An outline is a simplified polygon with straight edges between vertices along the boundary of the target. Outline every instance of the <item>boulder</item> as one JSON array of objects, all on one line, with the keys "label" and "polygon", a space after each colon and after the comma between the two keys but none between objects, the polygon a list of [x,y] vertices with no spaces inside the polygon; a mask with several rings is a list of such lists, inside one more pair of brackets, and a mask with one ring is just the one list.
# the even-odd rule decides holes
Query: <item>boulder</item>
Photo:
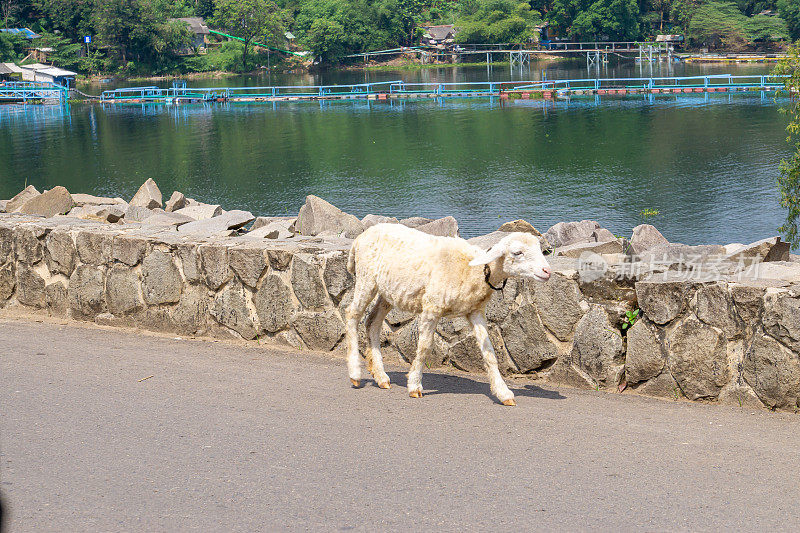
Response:
[{"label": "boulder", "polygon": [[[450,346],[447,352],[447,358],[453,366],[461,370],[472,372],[485,372],[483,355],[478,344],[474,333],[470,333]],[[489,338],[497,357],[499,370],[503,374],[507,374],[518,371],[514,364],[507,355],[503,340],[499,329],[495,324],[488,327]]]},{"label": "boulder", "polygon": [[45,306],[45,280],[33,269],[26,265],[19,265],[16,272],[17,300],[20,304],[31,307],[42,308]]},{"label": "boulder", "polygon": [[70,307],[76,317],[92,318],[97,315],[106,311],[104,269],[93,265],[78,265],[70,278],[68,288],[68,298]]},{"label": "boulder", "polygon": [[170,198],[167,202],[165,206],[165,211],[172,212],[185,208],[187,204],[186,198],[183,193],[178,191],[174,191]]},{"label": "boulder", "polygon": [[720,330],[704,324],[691,315],[676,327],[667,337],[668,357],[668,368],[686,397],[692,400],[703,398],[716,398],[724,385],[730,380],[725,339]]},{"label": "boulder", "polygon": [[61,186],[57,186],[49,190],[26,201],[17,211],[24,214],[30,214],[43,216],[48,218],[60,214],[64,214],[70,211],[74,205],[72,198],[67,189]]},{"label": "boulder", "polygon": [[332,309],[321,312],[304,312],[296,314],[292,322],[292,326],[303,341],[310,349],[315,350],[330,351],[335,347],[344,335],[344,323],[336,310]]},{"label": "boulder", "polygon": [[293,237],[295,233],[292,233],[279,223],[272,222],[270,223],[251,230],[245,234],[248,237],[263,239],[263,238],[272,239],[287,239]]},{"label": "boulder", "polygon": [[757,261],[789,261],[790,244],[782,241],[779,236],[775,236],[757,241],[751,244],[738,246],[725,256],[724,260],[737,262],[741,261],[747,264]]},{"label": "boulder", "polygon": [[455,218],[451,216],[447,216],[416,227],[417,230],[433,235],[438,236],[457,237],[459,234],[458,224]]},{"label": "boulder", "polygon": [[549,228],[543,236],[555,247],[561,247],[576,243],[597,242],[594,232],[602,227],[596,221],[588,220],[584,220],[579,222],[560,222]]},{"label": "boulder", "polygon": [[726,282],[718,282],[705,285],[699,288],[696,293],[695,315],[703,322],[722,330],[727,338],[731,339],[743,334],[744,324],[737,311]]},{"label": "boulder", "polygon": [[561,247],[555,248],[555,255],[573,258],[579,258],[585,254],[615,254],[623,252],[622,242],[618,239],[614,238],[612,241],[575,243]]},{"label": "boulder", "polygon": [[16,286],[16,282],[13,264],[8,264],[0,268],[0,301],[5,301],[13,295]]},{"label": "boulder", "polygon": [[193,205],[174,210],[176,213],[187,216],[195,220],[205,220],[220,216],[224,212],[220,205],[202,204],[196,204],[198,205]]},{"label": "boulder", "polygon": [[262,217],[260,216],[255,219],[249,231],[252,231],[268,225],[272,225],[284,228],[287,232],[294,233],[290,230],[296,221],[296,217],[281,216],[267,217]]},{"label": "boulder", "polygon": [[191,283],[196,283],[203,280],[203,275],[200,260],[200,256],[197,244],[191,243],[177,245],[177,255],[179,259],[185,279]]},{"label": "boulder", "polygon": [[194,219],[182,214],[174,212],[160,212],[156,211],[152,216],[148,217],[143,221],[143,225],[148,226],[178,227],[191,222],[194,222]]},{"label": "boulder", "polygon": [[555,271],[548,282],[532,282],[525,284],[531,292],[543,324],[561,341],[566,341],[571,337],[574,326],[584,314],[581,304],[582,297],[577,282]]},{"label": "boulder", "polygon": [[28,185],[27,187],[8,201],[5,207],[8,213],[16,212],[28,201],[35,197],[39,196],[41,193],[32,185]]},{"label": "boulder", "polygon": [[115,223],[124,217],[126,212],[127,207],[123,204],[109,204],[101,205],[88,204],[81,206],[72,208],[67,214],[67,216],[88,220],[95,220],[104,222]]},{"label": "boulder", "polygon": [[716,264],[725,254],[725,247],[721,245],[701,245],[693,246],[676,243],[653,245],[644,252],[638,254],[642,262],[659,266],[663,269],[671,268],[674,264],[680,271],[691,267],[696,268],[696,266],[706,262],[712,261]]},{"label": "boulder", "polygon": [[291,263],[293,255],[292,253],[286,250],[268,250],[267,255],[271,268],[278,271],[283,271],[287,269]]},{"label": "boulder", "polygon": [[76,249],[81,262],[93,265],[104,265],[110,261],[112,257],[112,248],[114,235],[101,231],[83,230],[78,233],[76,237]]},{"label": "boulder", "polygon": [[555,360],[559,354],[558,347],[548,339],[547,334],[537,314],[535,305],[525,304],[509,314],[500,327],[505,346],[511,358],[521,373],[529,372],[533,370],[537,370],[543,366]]},{"label": "boulder", "polygon": [[68,301],[66,286],[60,280],[46,285],[45,290],[45,296],[46,306],[50,312],[59,315],[65,315],[68,307],[67,303]]},{"label": "boulder", "polygon": [[660,279],[656,277],[652,277],[635,283],[637,300],[643,314],[654,323],[663,325],[676,318],[683,310],[692,284],[685,281],[676,281],[669,279]]},{"label": "boulder", "polygon": [[367,214],[361,221],[365,229],[374,225],[381,223],[399,223],[398,219],[394,217],[380,216],[382,215]]},{"label": "boulder", "polygon": [[320,266],[314,262],[312,257],[304,258],[299,255],[294,255],[292,262],[291,283],[296,297],[300,301],[304,308],[320,308],[325,307],[331,304],[321,276]]},{"label": "boulder", "polygon": [[142,207],[149,209],[160,208],[163,206],[162,198],[162,194],[154,180],[152,178],[148,178],[133,197],[129,203],[131,206]]},{"label": "boulder", "polygon": [[140,287],[139,277],[137,273],[134,269],[121,265],[114,265],[109,271],[107,275],[106,286],[106,303],[109,312],[116,316],[124,316],[138,311],[144,308],[144,302],[142,298]]},{"label": "boulder", "polygon": [[181,295],[180,300],[171,313],[172,321],[181,333],[189,335],[193,335],[203,331],[206,327],[209,301],[207,291],[204,287],[196,285],[189,285]]},{"label": "boulder", "polygon": [[275,274],[270,274],[264,280],[254,296],[254,304],[261,327],[270,333],[274,333],[287,327],[297,309],[291,294],[291,289],[281,277]]},{"label": "boulder", "polygon": [[669,242],[654,226],[647,224],[642,224],[633,228],[633,233],[629,242],[635,254],[640,254],[654,247],[655,246],[669,244]]},{"label": "boulder", "polygon": [[139,206],[130,205],[125,209],[124,220],[126,223],[131,222],[142,222],[155,214],[151,209],[145,207]]},{"label": "boulder", "polygon": [[217,295],[210,310],[211,314],[217,322],[235,331],[245,339],[254,339],[257,335],[255,324],[248,307],[248,296],[242,284],[237,280],[233,280]]},{"label": "boulder", "polygon": [[405,219],[400,220],[399,223],[408,227],[412,228],[416,228],[419,226],[429,223],[433,221],[433,219],[422,217],[410,217]]},{"label": "boulder", "polygon": [[611,324],[605,310],[602,306],[593,304],[585,315],[579,320],[575,330],[572,351],[570,355],[571,361],[598,383],[603,386],[617,386],[623,377],[624,361],[623,341],[620,334]]},{"label": "boulder", "polygon": [[785,291],[775,293],[770,291],[764,297],[763,325],[766,332],[786,346],[796,352],[800,352],[800,297],[792,297],[790,293]]},{"label": "boulder", "polygon": [[297,218],[296,229],[301,235],[314,236],[322,234],[331,235],[340,235],[352,239],[365,230],[364,225],[353,215],[345,213],[326,201],[313,195],[306,196],[306,202],[302,207]]},{"label": "boulder", "polygon": [[244,284],[250,287],[255,287],[262,274],[267,266],[267,262],[263,248],[258,247],[239,246],[228,249],[228,258],[230,267]]},{"label": "boulder", "polygon": [[135,266],[143,259],[146,251],[148,242],[146,238],[127,235],[118,235],[113,238],[112,245],[112,256],[114,260],[129,266]]},{"label": "boulder", "polygon": [[49,233],[45,240],[44,256],[49,268],[50,272],[63,274],[68,277],[72,274],[75,266],[77,253],[75,244],[70,233],[64,230],[54,230]]},{"label": "boulder", "polygon": [[667,358],[667,354],[662,342],[658,338],[655,326],[645,318],[640,318],[633,326],[628,329],[627,336],[627,349],[625,361],[625,376],[628,384],[634,384],[652,379],[660,374],[664,368]]},{"label": "boulder", "polygon": [[13,245],[17,261],[30,265],[37,263],[43,258],[43,248],[40,238],[44,236],[44,229],[38,226],[32,225],[27,225],[15,228],[14,232]]},{"label": "boulder", "polygon": [[120,198],[100,197],[88,194],[76,193],[71,195],[73,202],[76,207],[89,206],[112,205],[126,205],[126,202]]},{"label": "boulder", "polygon": [[[208,287],[213,290],[217,290],[227,281],[232,277],[229,267],[228,256],[228,249],[225,245],[211,244],[206,245],[201,245],[198,249],[203,277]],[[183,267],[186,268],[186,262]]]},{"label": "boulder", "polygon": [[179,301],[183,283],[179,272],[172,260],[171,254],[158,250],[154,250],[144,258],[142,265],[142,290],[145,302],[149,305],[156,305],[170,303],[175,303]]},{"label": "boulder", "polygon": [[[204,234],[208,235],[225,231],[238,229],[254,220],[254,216],[250,212],[237,210],[232,210],[215,217],[187,223],[178,227],[178,232],[185,234]],[[181,213],[187,209],[186,207]]]},{"label": "boulder", "polygon": [[505,232],[519,232],[530,233],[538,237],[542,236],[541,232],[540,232],[532,225],[526,221],[521,219],[508,222],[501,225],[498,229],[498,231]]},{"label": "boulder", "polygon": [[797,355],[769,336],[760,334],[755,336],[744,356],[742,367],[742,377],[751,387],[761,401],[770,408],[780,408],[797,409],[800,399],[800,362]]},{"label": "boulder", "polygon": [[6,213],[7,211],[7,205],[9,201],[10,200],[0,200],[0,213]]},{"label": "boulder", "polygon": [[347,270],[348,254],[346,251],[326,258],[325,265],[323,271],[323,279],[328,292],[331,297],[338,299],[349,289],[354,286],[354,279],[352,274]]}]

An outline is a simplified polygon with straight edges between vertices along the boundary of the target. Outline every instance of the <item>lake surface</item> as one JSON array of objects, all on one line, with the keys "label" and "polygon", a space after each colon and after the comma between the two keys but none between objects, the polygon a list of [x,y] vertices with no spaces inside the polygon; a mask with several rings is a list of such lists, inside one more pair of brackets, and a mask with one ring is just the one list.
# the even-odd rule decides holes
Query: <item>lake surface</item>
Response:
[{"label": "lake surface", "polygon": [[[522,102],[501,106],[497,99],[471,100],[190,105],[178,106],[147,105],[0,106],[0,198],[10,198],[28,182],[40,189],[62,184],[72,191],[130,198],[145,178],[155,178],[166,198],[176,189],[201,201],[221,204],[225,209],[242,208],[264,216],[297,212],[307,194],[315,194],[360,217],[369,213],[397,216],[456,216],[466,237],[493,231],[501,222],[523,217],[542,230],[561,220],[595,219],[615,233],[629,235],[631,228],[644,221],[641,210],[657,210],[659,214],[646,220],[655,225],[671,240],[690,244],[749,242],[774,234],[786,215],[778,204],[776,181],[779,159],[790,155],[784,132],[787,121],[771,95],[735,94],[575,98],[568,102]],[[328,72],[316,75],[291,75],[195,80],[189,85],[222,86],[349,83],[402,79],[406,81],[467,81],[556,78],[767,73],[770,66],[655,65],[620,64],[589,73],[584,62],[533,64],[529,72],[511,72],[506,68],[468,68],[389,72]],[[108,87],[81,87],[94,94]]]}]

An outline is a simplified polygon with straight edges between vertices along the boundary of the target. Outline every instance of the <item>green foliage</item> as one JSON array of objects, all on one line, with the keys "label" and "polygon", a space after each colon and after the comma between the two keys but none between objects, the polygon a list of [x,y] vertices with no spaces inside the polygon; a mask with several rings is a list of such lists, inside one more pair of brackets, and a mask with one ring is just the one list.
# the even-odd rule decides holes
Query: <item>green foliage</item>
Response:
[{"label": "green foliage", "polygon": [[20,59],[24,56],[24,51],[28,44],[27,40],[19,36],[8,34],[4,32],[0,32],[0,61],[16,61]]},{"label": "green foliage", "polygon": [[778,0],[777,5],[778,11],[781,17],[786,21],[791,38],[795,40],[800,39],[800,3],[796,0]]},{"label": "green foliage", "polygon": [[621,328],[623,332],[630,328],[638,319],[639,314],[641,309],[636,309],[633,311],[626,311],[625,316],[622,323]]},{"label": "green foliage", "polygon": [[256,41],[268,45],[277,44],[284,30],[284,12],[271,0],[217,0],[214,15],[210,23],[217,25],[230,34],[243,39],[242,63],[243,69],[247,69],[248,50],[252,42]]},{"label": "green foliage", "polygon": [[573,22],[573,30],[574,34],[584,39],[594,39],[606,37],[612,40],[627,41],[636,39],[639,35],[639,24],[637,20],[639,13],[639,7],[636,0],[596,0],[577,16]]},{"label": "green foliage", "polygon": [[532,10],[529,3],[516,0],[474,0],[465,3],[462,16],[457,20],[456,25],[458,29],[456,40],[461,43],[518,43],[529,42],[535,38],[535,26],[542,21],[539,12]]},{"label": "green foliage", "polygon": [[749,18],[746,26],[748,37],[751,41],[775,42],[784,41],[788,41],[790,37],[786,22],[782,18],[757,14]]},{"label": "green foliage", "polygon": [[699,7],[691,19],[688,30],[688,37],[695,45],[706,45],[717,48],[721,45],[744,41],[746,37],[746,18],[739,10],[734,2],[719,2],[713,1]]},{"label": "green foliage", "polygon": [[787,140],[795,151],[787,160],[781,161],[778,182],[780,194],[780,205],[788,210],[786,222],[778,229],[795,250],[800,244],[800,232],[797,225],[800,220],[800,98],[797,94],[800,90],[800,46],[795,46],[789,52],[788,57],[777,65],[775,73],[789,76],[781,93],[790,98],[790,102],[784,110],[790,117],[790,122],[787,128],[788,135]]}]

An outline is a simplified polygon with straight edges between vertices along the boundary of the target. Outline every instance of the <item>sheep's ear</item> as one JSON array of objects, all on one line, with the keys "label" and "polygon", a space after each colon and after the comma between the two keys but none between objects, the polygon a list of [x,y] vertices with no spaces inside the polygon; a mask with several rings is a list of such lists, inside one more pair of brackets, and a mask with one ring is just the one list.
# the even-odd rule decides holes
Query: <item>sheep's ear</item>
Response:
[{"label": "sheep's ear", "polygon": [[488,264],[502,256],[505,252],[505,247],[504,243],[498,243],[487,251],[480,254],[469,263],[469,266],[476,266]]}]

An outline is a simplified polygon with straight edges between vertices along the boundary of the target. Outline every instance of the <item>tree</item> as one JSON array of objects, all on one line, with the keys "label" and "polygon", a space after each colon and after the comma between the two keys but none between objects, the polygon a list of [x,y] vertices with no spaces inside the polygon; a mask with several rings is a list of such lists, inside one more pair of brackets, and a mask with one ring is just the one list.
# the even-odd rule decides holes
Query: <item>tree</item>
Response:
[{"label": "tree", "polygon": [[762,15],[758,14],[753,16],[748,19],[746,27],[748,36],[751,41],[773,42],[788,41],[790,37],[786,22],[780,17]]},{"label": "tree", "polygon": [[200,17],[208,18],[212,17],[215,9],[215,5],[214,0],[197,0],[195,10],[195,14]]},{"label": "tree", "polygon": [[795,45],[789,52],[786,59],[780,61],[775,70],[775,74],[784,74],[789,76],[781,93],[790,98],[790,104],[783,110],[790,115],[790,121],[787,127],[787,142],[794,148],[794,153],[786,160],[781,161],[778,182],[780,194],[780,205],[788,209],[786,222],[778,229],[795,250],[800,244],[800,233],[797,228],[800,220],[800,98],[797,93],[800,89],[800,45]]},{"label": "tree", "polygon": [[535,26],[542,21],[539,12],[532,10],[528,2],[516,0],[477,0],[464,6],[464,14],[456,22],[457,29],[456,40],[462,43],[515,43],[528,42],[535,37]]},{"label": "tree", "polygon": [[17,10],[19,6],[17,0],[0,0],[0,14],[2,14],[4,23],[4,28],[8,29],[8,23],[9,19]]},{"label": "tree", "polygon": [[786,22],[792,39],[800,39],[800,3],[796,0],[778,0],[777,7],[780,15]]},{"label": "tree", "polygon": [[256,38],[273,42],[277,41],[277,36],[284,32],[283,13],[272,0],[217,0],[214,16],[211,23],[224,29],[228,33],[242,39],[244,44],[242,60],[243,69],[247,70],[248,49]]},{"label": "tree", "polygon": [[582,39],[597,39],[603,37],[618,41],[627,41],[636,39],[639,34],[639,24],[637,20],[639,15],[639,7],[636,0],[596,0],[585,10],[578,15],[573,22],[572,33]]},{"label": "tree", "polygon": [[127,63],[131,54],[139,60],[144,56],[148,55],[152,48],[152,40],[157,31],[158,18],[151,2],[147,0],[99,0],[95,14],[95,24],[102,41],[117,50],[123,63]]},{"label": "tree", "polygon": [[715,48],[723,44],[729,44],[746,41],[746,27],[747,19],[733,2],[718,2],[714,1],[701,6],[696,10],[689,23],[688,38],[696,44],[705,44]]}]

